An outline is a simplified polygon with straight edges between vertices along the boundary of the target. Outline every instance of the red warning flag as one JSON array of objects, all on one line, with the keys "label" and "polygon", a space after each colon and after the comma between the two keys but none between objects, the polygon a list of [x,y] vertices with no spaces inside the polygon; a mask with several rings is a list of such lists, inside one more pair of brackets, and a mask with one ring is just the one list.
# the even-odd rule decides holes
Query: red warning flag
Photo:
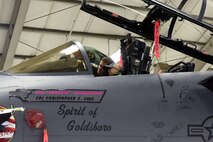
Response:
[{"label": "red warning flag", "polygon": [[43,142],[48,142],[48,133],[46,128],[44,128],[43,133]]},{"label": "red warning flag", "polygon": [[154,29],[154,53],[157,58],[160,59],[160,46],[159,42],[160,32],[160,20],[156,20],[155,22]]}]

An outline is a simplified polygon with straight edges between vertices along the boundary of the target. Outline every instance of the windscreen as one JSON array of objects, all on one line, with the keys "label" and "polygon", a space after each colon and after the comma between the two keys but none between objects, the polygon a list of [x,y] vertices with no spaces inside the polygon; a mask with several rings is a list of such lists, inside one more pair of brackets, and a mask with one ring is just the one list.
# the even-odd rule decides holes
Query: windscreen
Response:
[{"label": "windscreen", "polygon": [[13,67],[8,70],[9,73],[39,73],[66,72],[78,72],[87,71],[87,67],[85,63],[85,61],[78,46],[74,43],[73,42],[69,42],[56,48],[40,55],[36,57],[22,63]]}]

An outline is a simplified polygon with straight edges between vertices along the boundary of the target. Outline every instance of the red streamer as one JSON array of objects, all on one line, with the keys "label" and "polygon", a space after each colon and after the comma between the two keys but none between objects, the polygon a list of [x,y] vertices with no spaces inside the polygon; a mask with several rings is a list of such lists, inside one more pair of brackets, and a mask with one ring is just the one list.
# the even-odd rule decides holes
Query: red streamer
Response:
[{"label": "red streamer", "polygon": [[46,128],[44,128],[43,133],[43,142],[48,142],[48,132]]},{"label": "red streamer", "polygon": [[154,53],[157,58],[160,59],[160,46],[159,42],[160,32],[160,21],[158,20],[155,21],[154,30]]}]

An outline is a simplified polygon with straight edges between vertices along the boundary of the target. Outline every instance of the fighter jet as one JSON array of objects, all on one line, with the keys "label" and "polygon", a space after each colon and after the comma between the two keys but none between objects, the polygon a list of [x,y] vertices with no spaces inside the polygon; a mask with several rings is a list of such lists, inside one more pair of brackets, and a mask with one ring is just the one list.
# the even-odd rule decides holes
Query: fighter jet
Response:
[{"label": "fighter jet", "polygon": [[[9,112],[13,112],[14,118],[15,132],[11,133],[10,139],[4,139],[6,132],[0,132],[0,142],[14,141],[15,142],[51,142],[66,141],[80,142],[84,141],[91,142],[125,142],[178,142],[182,141],[197,142],[209,142],[213,141],[213,98],[212,85],[213,72],[191,72],[156,74],[148,74],[149,63],[150,59],[147,53],[145,44],[139,41],[135,42],[134,48],[127,54],[123,56],[123,59],[129,58],[135,61],[143,55],[146,61],[144,65],[142,60],[138,66],[128,66],[131,60],[124,60],[127,68],[121,75],[113,76],[103,76],[95,77],[92,67],[92,62],[91,57],[97,57],[88,54],[80,42],[75,41],[71,41],[67,43],[47,52],[13,67],[5,71],[0,72],[0,104],[4,109],[0,115],[1,122],[4,114]],[[11,106],[25,112],[14,112]],[[127,40],[122,40],[125,44]]]},{"label": "fighter jet", "polygon": [[[175,142],[184,141],[193,141],[206,142],[212,141],[213,115],[213,95],[212,72],[207,72],[167,73],[159,75],[147,74],[126,75],[95,77],[93,74],[91,64],[84,48],[79,42],[72,41],[66,44],[18,65],[6,71],[0,73],[0,104],[6,108],[12,107],[21,107],[25,108],[25,112],[15,112],[14,115],[16,127],[16,131],[11,140],[15,142],[35,142],[42,141],[44,134],[41,129],[45,128],[48,132],[49,141],[55,142],[62,141],[132,141],[136,142],[143,141],[171,141]],[[4,136],[5,132],[1,132],[0,135]]]}]

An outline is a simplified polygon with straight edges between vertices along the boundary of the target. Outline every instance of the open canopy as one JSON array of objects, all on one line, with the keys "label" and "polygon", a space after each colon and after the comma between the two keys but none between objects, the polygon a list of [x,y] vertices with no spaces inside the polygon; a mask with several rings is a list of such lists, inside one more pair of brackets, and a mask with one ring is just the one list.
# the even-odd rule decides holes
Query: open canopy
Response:
[{"label": "open canopy", "polygon": [[86,72],[92,69],[90,63],[92,63],[99,64],[100,60],[104,57],[107,56],[102,53],[91,47],[85,47],[83,48],[79,42],[75,42],[71,41],[51,50],[38,56],[26,61],[7,70],[8,72],[13,73],[42,73],[71,72]]}]

